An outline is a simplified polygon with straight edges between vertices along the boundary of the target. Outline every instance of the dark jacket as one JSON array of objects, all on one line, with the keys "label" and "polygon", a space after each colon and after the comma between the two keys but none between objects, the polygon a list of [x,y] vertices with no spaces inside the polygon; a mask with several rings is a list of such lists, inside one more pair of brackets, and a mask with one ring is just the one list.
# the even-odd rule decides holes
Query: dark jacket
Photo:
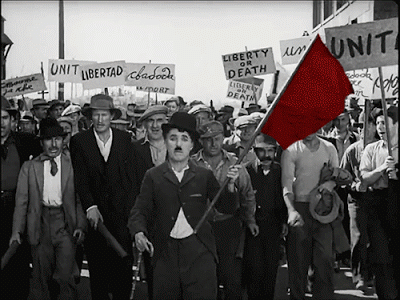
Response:
[{"label": "dark jacket", "polygon": [[[219,185],[211,170],[196,165],[193,161],[189,160],[189,169],[186,171],[180,183],[170,166],[168,161],[147,171],[144,178],[141,188],[140,193],[132,210],[128,225],[132,236],[139,232],[143,232],[154,245],[154,261],[157,261],[163,249],[167,248],[167,243],[172,229],[176,221],[181,206],[186,218],[193,229],[195,228],[206,209],[209,202],[213,199],[219,188]],[[197,234],[199,238],[214,256],[217,259],[215,244],[215,239],[210,225],[207,220],[199,230]],[[154,218],[154,226],[149,233],[147,223],[150,218]]]},{"label": "dark jacket", "polygon": [[42,148],[40,144],[40,139],[36,136],[32,134],[28,133],[18,132],[11,132],[10,137],[14,139],[20,160],[20,164],[22,167],[22,165],[25,161],[29,160],[30,156],[33,158],[37,157],[43,151]]},{"label": "dark jacket", "polygon": [[88,129],[73,136],[70,142],[70,148],[71,156],[74,168],[76,189],[85,211],[91,206],[96,205],[103,217],[105,226],[130,254],[132,247],[128,230],[126,226],[129,217],[129,213],[135,202],[135,198],[138,193],[140,185],[136,168],[138,164],[129,133],[112,128],[113,138],[109,157],[106,163],[97,145],[94,133],[93,128]]}]

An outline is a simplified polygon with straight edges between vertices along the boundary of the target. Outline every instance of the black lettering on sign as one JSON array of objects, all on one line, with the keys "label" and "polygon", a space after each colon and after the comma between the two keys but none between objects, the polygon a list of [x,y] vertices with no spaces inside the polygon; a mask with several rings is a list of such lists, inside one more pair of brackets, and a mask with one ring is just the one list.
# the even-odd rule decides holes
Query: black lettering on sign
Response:
[{"label": "black lettering on sign", "polygon": [[[392,96],[394,96],[398,94],[398,76],[394,76],[394,74],[391,74],[390,78],[385,79],[384,78],[383,83],[384,90],[385,88],[388,93],[391,87],[393,89]],[[373,87],[373,93],[375,92],[375,88],[380,89],[380,82],[379,78],[381,77],[377,77],[375,80]]]},{"label": "black lettering on sign", "polygon": [[292,56],[299,55],[304,51],[305,51],[307,47],[305,45],[303,46],[299,46],[295,51],[294,48],[296,48],[292,46],[291,48],[287,47],[283,55],[283,57],[288,56]]}]

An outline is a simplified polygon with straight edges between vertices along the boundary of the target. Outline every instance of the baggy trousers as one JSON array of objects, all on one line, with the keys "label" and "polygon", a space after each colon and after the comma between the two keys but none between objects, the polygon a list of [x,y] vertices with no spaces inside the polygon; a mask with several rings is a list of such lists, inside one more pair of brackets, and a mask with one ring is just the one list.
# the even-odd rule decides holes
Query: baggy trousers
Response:
[{"label": "baggy trousers", "polygon": [[287,239],[287,253],[290,295],[290,299],[305,299],[305,292],[307,281],[307,274],[309,266],[312,265],[315,272],[315,280],[313,286],[313,299],[334,299],[333,268],[332,264],[333,260],[333,231],[330,224],[323,224],[314,219],[311,215],[309,209],[309,203],[295,202],[294,207],[300,214],[305,222],[303,226],[299,227],[290,227]]}]

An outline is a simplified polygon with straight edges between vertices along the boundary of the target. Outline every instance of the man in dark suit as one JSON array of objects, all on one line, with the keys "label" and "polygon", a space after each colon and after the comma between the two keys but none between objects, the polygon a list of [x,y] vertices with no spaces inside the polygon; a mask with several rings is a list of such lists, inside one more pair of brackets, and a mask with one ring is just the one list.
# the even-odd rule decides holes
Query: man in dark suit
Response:
[{"label": "man in dark suit", "polygon": [[[195,228],[206,209],[210,199],[214,197],[220,187],[212,171],[196,165],[188,156],[198,136],[196,129],[196,121],[194,117],[184,112],[175,112],[167,124],[162,125],[163,133],[168,153],[168,159],[162,164],[147,171],[144,178],[138,198],[132,211],[128,226],[139,251],[148,251],[153,256],[154,299],[216,299],[217,289],[216,266],[217,258],[215,240],[210,223],[206,221],[195,234]],[[154,226],[149,229],[148,220],[154,218]]]},{"label": "man in dark suit", "polygon": [[127,252],[132,255],[132,241],[127,227],[127,223],[130,211],[133,206],[140,184],[136,171],[140,162],[135,155],[130,134],[110,127],[112,119],[118,119],[121,115],[121,111],[115,108],[111,96],[99,94],[92,97],[90,105],[84,114],[92,120],[93,125],[89,130],[80,132],[71,138],[70,145],[70,151],[76,178],[76,188],[89,221],[91,225],[85,243],[85,249],[87,256],[90,275],[91,293],[93,299],[109,299],[109,294],[112,294],[113,299],[129,299],[132,282],[132,261],[127,261],[121,258],[107,243],[103,236],[96,229],[100,219],[110,232]]},{"label": "man in dark suit", "polygon": [[[12,231],[12,226],[15,203],[15,195],[18,177],[21,165],[31,157],[37,157],[42,151],[39,140],[35,135],[26,133],[12,131],[12,123],[16,121],[17,109],[13,108],[6,98],[2,96],[1,99],[1,204],[0,214],[1,226],[0,251],[2,257],[7,250]],[[1,284],[0,295],[7,295],[7,299],[27,299],[29,292],[29,276],[30,272],[29,267],[30,254],[28,242],[24,239],[16,253],[1,272]],[[18,288],[15,288],[15,282],[18,282]]]},{"label": "man in dark suit", "polygon": [[77,270],[75,259],[76,245],[83,241],[87,222],[79,200],[75,195],[73,170],[70,158],[62,152],[64,132],[62,128],[55,119],[47,118],[40,122],[40,135],[43,153],[34,159],[24,163],[19,174],[16,195],[16,202],[13,220],[13,226],[10,244],[15,241],[21,244],[21,237],[27,230],[27,236],[31,249],[33,265],[32,282],[32,299],[55,299],[56,295],[51,295],[56,289],[51,289],[53,280],[59,285],[59,299],[77,299],[76,286],[74,280]]}]

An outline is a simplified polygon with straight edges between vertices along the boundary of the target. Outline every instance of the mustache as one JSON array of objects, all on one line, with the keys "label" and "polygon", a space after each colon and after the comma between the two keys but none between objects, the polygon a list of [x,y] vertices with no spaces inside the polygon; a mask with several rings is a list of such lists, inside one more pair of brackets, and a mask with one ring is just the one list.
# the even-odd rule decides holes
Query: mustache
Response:
[{"label": "mustache", "polygon": [[271,161],[274,159],[268,156],[267,157],[263,157],[263,158],[259,160],[261,161]]}]

